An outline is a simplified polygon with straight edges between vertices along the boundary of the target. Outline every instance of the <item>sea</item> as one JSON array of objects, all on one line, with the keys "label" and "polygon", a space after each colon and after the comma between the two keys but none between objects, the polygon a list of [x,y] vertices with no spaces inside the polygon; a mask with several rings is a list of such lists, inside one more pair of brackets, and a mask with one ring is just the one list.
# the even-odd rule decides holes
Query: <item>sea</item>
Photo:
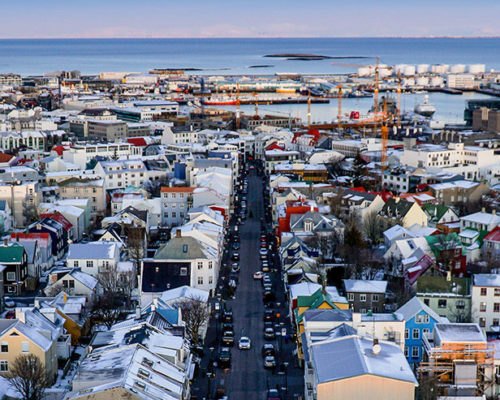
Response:
[{"label": "sea", "polygon": [[[78,70],[83,74],[96,74],[100,72],[121,71],[146,73],[152,68],[181,68],[192,69],[192,74],[221,75],[240,75],[249,76],[282,73],[323,74],[347,73],[356,71],[358,65],[374,64],[377,56],[382,64],[485,64],[487,70],[500,70],[500,38],[285,38],[262,39],[248,38],[244,39],[38,39],[0,40],[0,73],[15,72],[23,75],[37,75],[60,70]],[[456,96],[432,93],[429,100],[438,108],[434,118],[447,122],[462,122],[463,112],[466,99],[488,97],[477,94],[467,94]],[[331,120],[336,114],[336,100],[329,103],[313,105],[312,116],[314,121]],[[279,113],[305,118],[307,113],[305,105],[276,105],[260,110],[263,114],[274,110]],[[270,58],[264,56],[284,53],[301,53],[328,56],[334,58],[314,61],[289,60],[282,58]],[[345,99],[343,103],[345,111],[355,110],[365,112],[371,105],[372,99]],[[408,95],[403,97],[403,109],[413,109],[414,104],[422,100],[422,95]],[[251,112],[252,106],[241,108]]]}]

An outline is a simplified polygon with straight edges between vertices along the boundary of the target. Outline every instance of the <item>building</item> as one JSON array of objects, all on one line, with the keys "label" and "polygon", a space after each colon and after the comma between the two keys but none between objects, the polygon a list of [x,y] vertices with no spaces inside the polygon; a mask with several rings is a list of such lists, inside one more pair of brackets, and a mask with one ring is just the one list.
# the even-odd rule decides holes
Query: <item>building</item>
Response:
[{"label": "building", "polygon": [[451,89],[463,89],[470,90],[475,88],[475,76],[472,74],[448,74],[446,77],[446,86]]},{"label": "building", "polygon": [[276,165],[281,164],[285,162],[292,163],[299,159],[300,152],[295,151],[273,150],[266,150],[264,154],[264,161],[265,169],[266,173],[270,175],[274,170]]},{"label": "building", "polygon": [[149,180],[157,180],[166,174],[166,171],[149,171],[142,160],[138,159],[126,159],[128,160],[99,161],[93,171],[104,178],[104,189],[109,190],[123,188],[130,186],[140,186]]},{"label": "building", "polygon": [[345,292],[351,308],[354,312],[366,313],[368,311],[375,313],[384,312],[385,298],[387,286],[387,281],[362,280],[344,279],[343,281]]},{"label": "building", "polygon": [[87,179],[71,178],[58,183],[56,191],[57,194],[60,199],[88,199],[90,203],[92,219],[94,219],[98,216],[104,216],[106,212],[106,192],[104,188],[104,179],[93,179],[89,178]]},{"label": "building", "polygon": [[161,187],[161,223],[165,226],[174,226],[181,225],[186,218],[189,210],[193,204],[193,195],[194,187]]},{"label": "building", "polygon": [[490,232],[500,224],[500,216],[497,216],[495,210],[491,213],[486,213],[484,209],[480,212],[474,213],[460,218],[460,230],[463,231],[467,229],[475,230],[479,232],[483,231]]},{"label": "building", "polygon": [[431,192],[442,205],[451,206],[459,204],[464,204],[473,203],[479,201],[484,194],[489,190],[489,184],[482,182],[475,182],[464,180],[458,180],[456,181],[439,183],[428,185]]},{"label": "building", "polygon": [[307,363],[305,370],[305,399],[310,400],[348,399],[353,400],[377,399],[382,400],[410,400],[414,399],[417,382],[413,373],[400,348],[396,344],[364,338],[346,331],[346,334],[338,334],[339,336],[312,344],[309,350],[310,359]]},{"label": "building", "polygon": [[396,312],[402,315],[402,318],[406,321],[405,334],[405,348],[404,353],[413,369],[416,364],[420,363],[423,357],[423,338],[433,333],[434,325],[441,322],[441,317],[419,299],[414,297],[399,308]]},{"label": "building", "polygon": [[388,199],[378,214],[378,220],[386,229],[397,224],[405,228],[408,228],[416,224],[425,227],[428,221],[426,213],[422,209],[416,202],[410,202],[397,197]]},{"label": "building", "polygon": [[483,239],[483,249],[482,247],[483,255],[484,260],[490,260],[490,265],[492,262],[496,262],[500,261],[500,226],[497,226],[486,235]]},{"label": "building", "polygon": [[476,274],[473,276],[472,289],[471,318],[473,322],[478,323],[481,328],[486,332],[499,329],[500,323],[500,275],[496,274]]},{"label": "building", "polygon": [[122,121],[104,120],[88,120],[88,136],[91,138],[96,138],[100,140],[105,140],[110,142],[114,142],[118,141],[127,137],[128,127],[126,123]]},{"label": "building", "polygon": [[0,264],[5,267],[2,272],[3,276],[4,293],[10,294],[19,295],[26,289],[26,282],[28,278],[28,257],[24,247],[17,243],[9,243],[5,238],[3,245],[0,246]]},{"label": "building", "polygon": [[117,243],[113,242],[91,242],[83,244],[76,243],[70,244],[67,259],[67,266],[74,268],[80,268],[82,272],[86,273],[95,277],[99,277],[100,273],[115,270],[117,264],[120,260],[120,249]]},{"label": "building", "polygon": [[85,169],[90,161],[98,156],[106,159],[117,158],[125,158],[129,157],[133,158],[141,154],[141,149],[130,143],[122,142],[124,143],[112,143],[106,144],[102,143],[96,144],[88,144],[78,143],[73,145],[70,149],[63,152],[63,160],[73,164],[78,165],[81,169]]},{"label": "building", "polygon": [[37,182],[21,182],[23,183],[14,182],[10,183],[6,182],[0,184],[0,200],[4,200],[7,202],[12,214],[13,220],[13,226],[16,228],[24,228],[28,222],[26,215],[33,214],[41,199],[41,193],[39,183]]}]

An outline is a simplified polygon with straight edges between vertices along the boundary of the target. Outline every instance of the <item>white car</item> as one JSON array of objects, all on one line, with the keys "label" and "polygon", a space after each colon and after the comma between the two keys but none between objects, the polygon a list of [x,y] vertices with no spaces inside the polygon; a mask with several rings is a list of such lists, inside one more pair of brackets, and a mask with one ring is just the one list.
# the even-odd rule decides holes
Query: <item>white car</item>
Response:
[{"label": "white car", "polygon": [[262,279],[263,275],[264,274],[260,271],[258,271],[253,274],[253,279],[260,280],[258,279]]},{"label": "white car", "polygon": [[241,350],[249,350],[251,347],[251,342],[249,338],[245,336],[244,336],[240,338],[238,344],[238,348]]}]

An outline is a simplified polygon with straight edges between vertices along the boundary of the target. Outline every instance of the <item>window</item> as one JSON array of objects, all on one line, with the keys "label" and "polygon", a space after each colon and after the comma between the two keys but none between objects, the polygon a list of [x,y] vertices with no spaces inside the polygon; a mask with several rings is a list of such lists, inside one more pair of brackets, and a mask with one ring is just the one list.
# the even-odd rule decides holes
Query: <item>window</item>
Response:
[{"label": "window", "polygon": [[404,350],[404,354],[407,359],[409,355],[409,351],[407,346],[405,346]]},{"label": "window", "polygon": [[480,293],[481,296],[486,296],[487,294],[487,288],[481,288]]},{"label": "window", "polygon": [[348,296],[348,300],[350,301],[354,301],[354,295],[353,293],[349,293]]},{"label": "window", "polygon": [[480,312],[486,312],[486,302],[481,302],[480,305]]},{"label": "window", "polygon": [[494,312],[500,312],[500,303],[494,303]]},{"label": "window", "polygon": [[494,295],[496,296],[500,296],[500,288],[495,288],[494,291]]},{"label": "window", "polygon": [[430,304],[430,300],[428,299],[424,299],[423,301],[425,305],[429,306]]},{"label": "window", "polygon": [[209,261],[208,265],[208,269],[212,269],[213,267],[213,262],[211,261]]},{"label": "window", "polygon": [[15,272],[7,272],[6,277],[7,281],[15,281],[16,279],[16,277]]},{"label": "window", "polygon": [[499,320],[498,318],[494,318],[493,321],[492,326],[498,326],[499,324]]},{"label": "window", "polygon": [[209,283],[208,281],[209,284],[213,284],[213,277],[211,276],[209,276]]},{"label": "window", "polygon": [[360,300],[361,302],[365,302],[366,300],[366,294],[360,294]]},{"label": "window", "polygon": [[8,343],[6,342],[2,342],[2,343],[0,347],[1,352],[4,353],[8,353]]},{"label": "window", "polygon": [[465,300],[457,300],[456,303],[456,308],[460,310],[466,309],[465,308]]},{"label": "window", "polygon": [[422,335],[423,337],[428,336],[429,332],[430,334],[430,329],[428,328],[423,328],[422,331]]},{"label": "window", "polygon": [[93,266],[93,261],[91,260],[87,260],[86,264],[87,268],[92,268]]},{"label": "window", "polygon": [[429,323],[429,316],[426,314],[422,314],[420,315],[416,315],[415,320],[416,323]]},{"label": "window", "polygon": [[198,277],[197,281],[199,285],[203,285],[203,277]]},{"label": "window", "polygon": [[486,322],[485,318],[479,318],[479,323],[480,327],[484,327],[486,326]]},{"label": "window", "polygon": [[405,339],[409,339],[409,329],[405,329]]},{"label": "window", "polygon": [[379,295],[377,294],[372,294],[372,301],[377,302],[379,301]]},{"label": "window", "polygon": [[0,372],[8,372],[8,361],[3,360],[1,361],[0,362]]},{"label": "window", "polygon": [[172,218],[176,218],[176,212],[172,212]]},{"label": "window", "polygon": [[22,341],[21,348],[22,353],[29,353],[29,342],[27,341]]},{"label": "window", "polygon": [[412,349],[412,358],[419,358],[419,347],[417,346],[413,346]]},{"label": "window", "polygon": [[447,300],[445,299],[439,299],[438,302],[438,308],[446,308],[447,306]]},{"label": "window", "polygon": [[75,287],[75,283],[74,280],[70,280],[69,283],[69,288],[73,288]]},{"label": "window", "polygon": [[198,270],[204,269],[203,268],[203,263],[202,262],[198,262],[197,265]]},{"label": "window", "polygon": [[180,270],[180,276],[187,276],[187,271],[188,271],[186,267],[181,267]]},{"label": "window", "polygon": [[412,338],[415,339],[419,339],[420,337],[420,330],[418,329],[412,329]]}]

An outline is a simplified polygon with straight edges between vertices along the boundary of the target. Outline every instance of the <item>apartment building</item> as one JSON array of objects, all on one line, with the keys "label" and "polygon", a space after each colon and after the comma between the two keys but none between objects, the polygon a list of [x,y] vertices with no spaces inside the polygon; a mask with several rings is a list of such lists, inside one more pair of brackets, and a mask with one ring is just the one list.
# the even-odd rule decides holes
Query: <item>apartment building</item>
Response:
[{"label": "apartment building", "polygon": [[68,150],[63,152],[63,160],[76,165],[83,169],[85,169],[88,162],[97,157],[110,158],[108,159],[114,158],[135,157],[141,154],[141,149],[130,143],[122,142],[124,143],[94,144],[75,144]]},{"label": "apartment building", "polygon": [[128,127],[126,123],[122,121],[104,120],[88,120],[88,136],[97,138],[101,140],[106,140],[112,142],[123,139],[127,137]]},{"label": "apartment building", "polygon": [[193,198],[192,194],[195,189],[194,187],[161,187],[161,221],[163,226],[174,226],[182,224],[182,223],[187,216],[187,214],[193,203]]}]

